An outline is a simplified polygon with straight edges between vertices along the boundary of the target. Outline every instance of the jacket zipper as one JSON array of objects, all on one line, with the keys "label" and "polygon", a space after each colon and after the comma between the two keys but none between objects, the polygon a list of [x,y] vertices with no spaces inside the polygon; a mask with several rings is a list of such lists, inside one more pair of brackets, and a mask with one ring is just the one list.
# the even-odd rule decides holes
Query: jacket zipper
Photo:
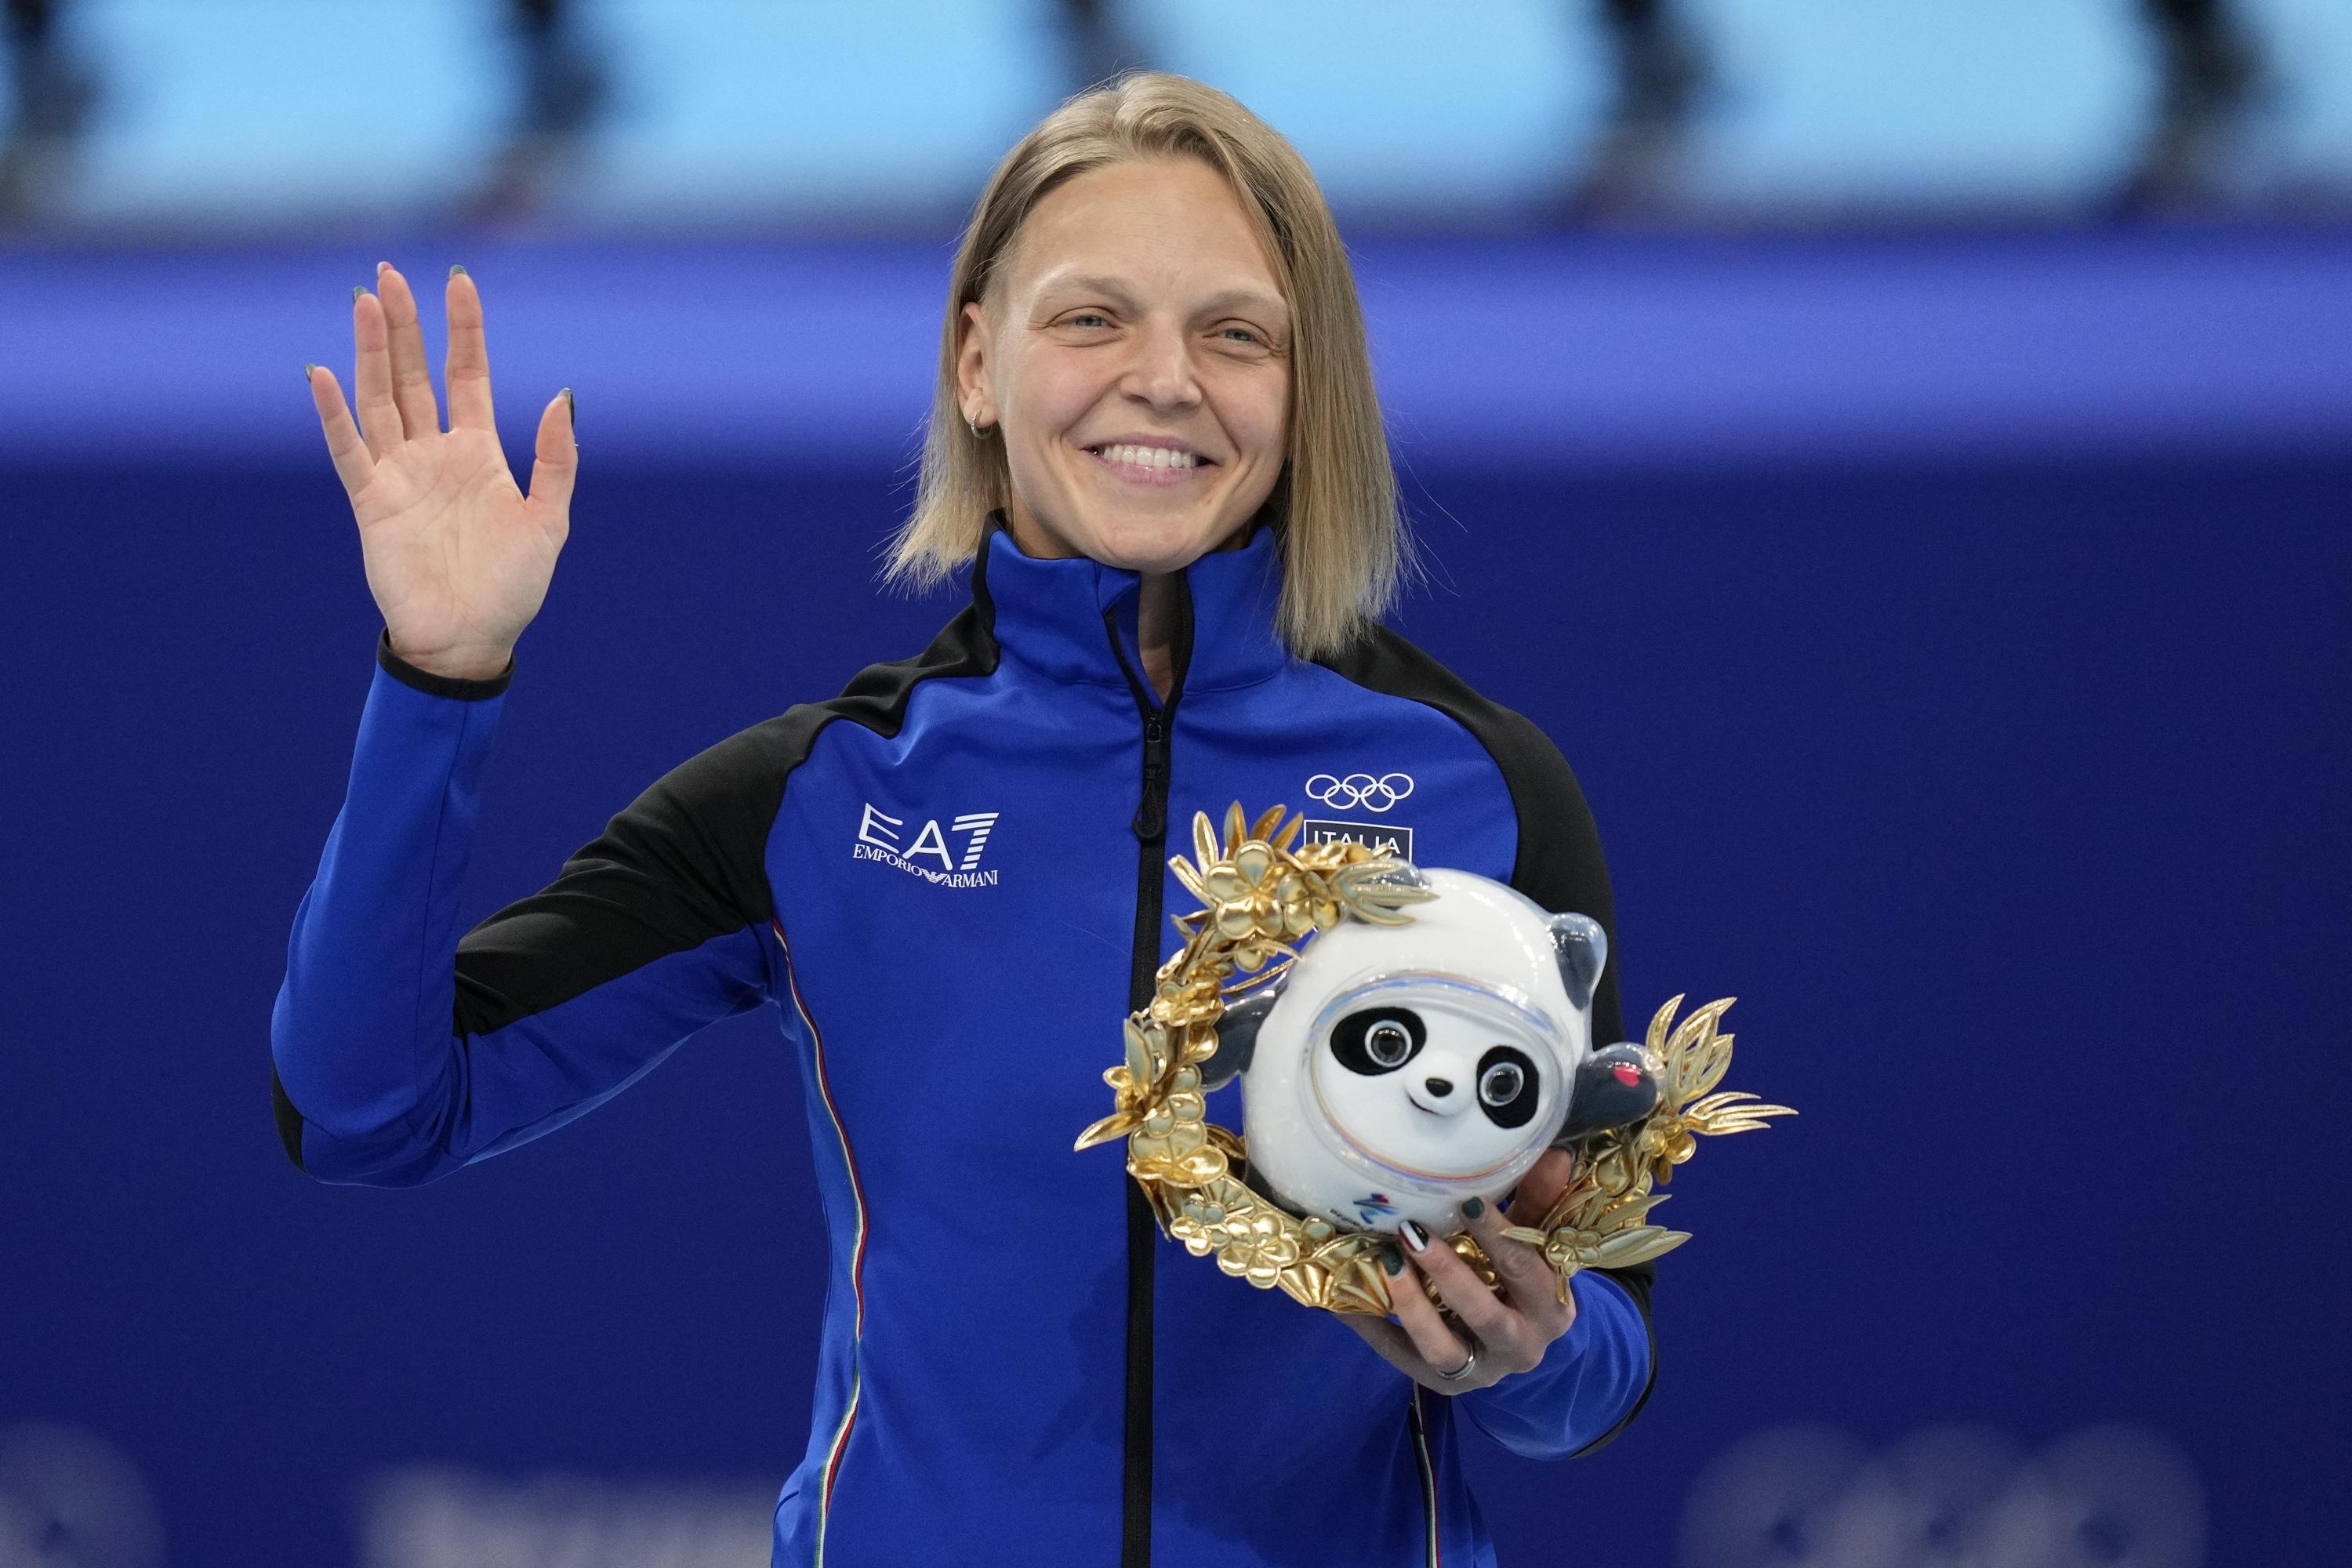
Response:
[{"label": "jacket zipper", "polygon": [[[1128,1273],[1122,1467],[1121,1568],[1150,1568],[1153,1465],[1153,1280],[1158,1226],[1148,1201],[1121,1166],[1120,1178],[1125,1186]],[[1154,703],[1152,690],[1128,660],[1114,615],[1105,615],[1106,627],[1142,717],[1142,777],[1139,804],[1131,824],[1139,851],[1135,924],[1130,969],[1130,1010],[1142,1009],[1151,1001],[1159,966],[1172,721],[1191,650],[1191,605],[1185,595],[1174,647],[1174,680],[1165,702]]]},{"label": "jacket zipper", "polygon": [[[1139,1187],[1120,1170],[1126,1183],[1128,1280],[1123,1461],[1121,1568],[1148,1568],[1150,1563],[1153,1414],[1153,1279],[1158,1225]],[[1150,708],[1145,712],[1142,795],[1132,826],[1139,844],[1135,935],[1130,976],[1130,1011],[1150,1005],[1158,967],[1157,940],[1161,912],[1169,762],[1169,715],[1166,708]]]}]

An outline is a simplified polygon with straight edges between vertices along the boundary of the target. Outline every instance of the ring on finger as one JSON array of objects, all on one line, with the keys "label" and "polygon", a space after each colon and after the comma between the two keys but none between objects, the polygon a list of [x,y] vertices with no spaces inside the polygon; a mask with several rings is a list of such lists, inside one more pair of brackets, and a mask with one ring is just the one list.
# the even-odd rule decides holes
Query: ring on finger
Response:
[{"label": "ring on finger", "polygon": [[1465,1361],[1461,1366],[1450,1372],[1439,1372],[1435,1374],[1443,1381],[1458,1381],[1467,1376],[1475,1369],[1478,1359],[1476,1348],[1473,1345],[1467,1348]]}]

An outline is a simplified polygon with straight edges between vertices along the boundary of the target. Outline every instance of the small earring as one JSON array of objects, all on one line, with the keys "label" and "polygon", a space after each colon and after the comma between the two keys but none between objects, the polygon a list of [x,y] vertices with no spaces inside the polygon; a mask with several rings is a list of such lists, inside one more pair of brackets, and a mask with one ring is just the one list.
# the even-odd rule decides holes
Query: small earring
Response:
[{"label": "small earring", "polygon": [[971,416],[967,415],[967,425],[972,437],[976,439],[980,438],[982,433],[976,422]]}]

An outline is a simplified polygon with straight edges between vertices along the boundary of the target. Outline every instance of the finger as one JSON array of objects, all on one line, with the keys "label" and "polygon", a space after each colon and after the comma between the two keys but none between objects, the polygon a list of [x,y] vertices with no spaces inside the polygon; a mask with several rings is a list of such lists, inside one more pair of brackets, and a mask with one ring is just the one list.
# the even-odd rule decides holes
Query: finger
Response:
[{"label": "finger", "polygon": [[387,345],[388,336],[382,302],[362,289],[354,294],[355,389],[358,420],[373,457],[380,461],[401,445],[404,437],[402,419],[394,398],[392,373]]},{"label": "finger", "polygon": [[1407,1257],[1403,1271],[1388,1281],[1396,1322],[1422,1359],[1425,1372],[1436,1374],[1463,1368],[1470,1354],[1470,1346],[1446,1324],[1421,1285],[1422,1275]]},{"label": "finger", "polygon": [[430,380],[420,321],[415,298],[403,276],[387,263],[379,265],[378,288],[388,327],[394,394],[407,437],[414,439],[440,432],[439,415]]},{"label": "finger", "polygon": [[1520,1181],[1508,1209],[1507,1224],[1540,1227],[1574,1177],[1576,1162],[1572,1151],[1555,1147],[1541,1154]]},{"label": "finger", "polygon": [[1397,1232],[1407,1258],[1435,1285],[1448,1308],[1484,1342],[1492,1345],[1513,1344],[1528,1339],[1528,1331],[1511,1308],[1505,1304],[1446,1242],[1431,1237],[1412,1221],[1402,1223]]},{"label": "finger", "polygon": [[1494,1206],[1475,1198],[1461,1205],[1467,1227],[1495,1268],[1509,1296],[1511,1305],[1528,1316],[1549,1339],[1564,1331],[1571,1315],[1559,1302],[1559,1276],[1538,1248],[1504,1235],[1505,1223]]},{"label": "finger", "polygon": [[1344,1322],[1368,1342],[1386,1362],[1416,1379],[1428,1375],[1427,1363],[1408,1334],[1395,1323],[1360,1312],[1351,1311],[1339,1314]]},{"label": "finger", "polygon": [[374,464],[344,402],[341,389],[331,372],[318,366],[305,364],[305,377],[327,441],[334,467],[349,495],[355,497],[365,487]]},{"label": "finger", "polygon": [[475,284],[462,268],[453,268],[445,291],[448,335],[445,369],[451,426],[494,430],[492,402],[480,300]]},{"label": "finger", "polygon": [[551,509],[559,515],[567,515],[577,469],[577,447],[572,421],[574,399],[568,387],[549,403],[539,424],[529,499],[536,505]]}]

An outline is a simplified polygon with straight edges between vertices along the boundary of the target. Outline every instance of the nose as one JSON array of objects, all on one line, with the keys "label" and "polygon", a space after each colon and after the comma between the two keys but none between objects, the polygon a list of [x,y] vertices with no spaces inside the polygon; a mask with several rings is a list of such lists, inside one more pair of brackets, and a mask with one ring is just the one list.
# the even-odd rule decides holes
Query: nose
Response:
[{"label": "nose", "polygon": [[1433,1097],[1441,1099],[1447,1097],[1453,1090],[1453,1083],[1449,1079],[1440,1077],[1429,1077],[1424,1079],[1424,1086]]},{"label": "nose", "polygon": [[1199,401],[1201,395],[1194,374],[1188,337],[1182,326],[1156,319],[1136,335],[1134,352],[1124,380],[1127,393],[1157,409],[1182,408]]}]

